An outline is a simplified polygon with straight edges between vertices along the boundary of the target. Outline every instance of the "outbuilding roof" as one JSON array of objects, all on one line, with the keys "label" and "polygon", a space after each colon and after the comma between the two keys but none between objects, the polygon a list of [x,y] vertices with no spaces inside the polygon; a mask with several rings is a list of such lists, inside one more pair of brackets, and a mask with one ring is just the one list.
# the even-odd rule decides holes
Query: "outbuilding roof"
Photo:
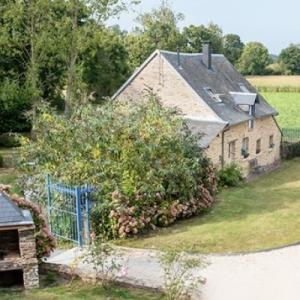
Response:
[{"label": "outbuilding roof", "polygon": [[1,192],[0,193],[0,227],[15,226],[20,225],[18,226],[29,225],[33,225],[33,221],[29,211],[23,210],[22,210],[5,194]]},{"label": "outbuilding roof", "polygon": [[195,134],[200,135],[201,138],[200,138],[198,143],[201,148],[207,148],[213,140],[227,125],[225,122],[220,122],[208,121],[195,118],[185,117],[185,121],[192,133]]}]

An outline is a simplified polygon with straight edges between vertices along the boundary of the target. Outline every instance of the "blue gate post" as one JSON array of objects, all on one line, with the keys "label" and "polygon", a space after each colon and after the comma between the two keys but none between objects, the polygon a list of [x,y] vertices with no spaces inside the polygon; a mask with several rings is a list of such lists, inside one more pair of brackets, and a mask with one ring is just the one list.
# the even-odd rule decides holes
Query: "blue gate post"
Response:
[{"label": "blue gate post", "polygon": [[51,232],[51,208],[52,204],[51,195],[51,180],[49,175],[47,175],[47,193],[48,209],[48,223],[49,223],[48,225]]},{"label": "blue gate post", "polygon": [[86,237],[89,244],[90,241],[90,192],[88,189],[87,192],[85,199],[86,216]]},{"label": "blue gate post", "polygon": [[78,242],[80,247],[84,246],[83,245],[82,230],[82,219],[81,202],[81,189],[80,187],[76,187],[75,191],[76,199],[76,208],[77,220],[77,224]]}]

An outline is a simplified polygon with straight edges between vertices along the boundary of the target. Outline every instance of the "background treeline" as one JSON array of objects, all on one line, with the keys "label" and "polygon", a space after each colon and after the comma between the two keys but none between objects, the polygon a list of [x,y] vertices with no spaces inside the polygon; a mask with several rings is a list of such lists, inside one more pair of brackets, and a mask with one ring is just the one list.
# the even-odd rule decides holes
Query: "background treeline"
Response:
[{"label": "background treeline", "polygon": [[279,74],[300,74],[300,46],[292,45],[282,51],[279,57],[271,56],[262,43],[252,42],[245,45],[237,34],[224,34],[218,25],[211,23],[207,25],[191,25],[180,29],[179,24],[185,16],[174,12],[170,6],[164,4],[148,13],[144,13],[137,18],[137,25],[132,32],[124,32],[117,26],[107,27],[106,22],[110,17],[118,15],[121,11],[129,9],[140,1],[133,0],[128,1],[118,0],[34,0],[30,1],[20,0],[0,0],[0,133],[11,132],[24,132],[30,130],[30,125],[26,120],[25,112],[31,110],[34,118],[35,108],[42,101],[47,101],[68,115],[75,104],[84,104],[91,101],[97,103],[112,95],[133,71],[156,49],[161,49],[175,51],[177,47],[186,52],[201,52],[203,41],[211,41],[214,53],[224,53],[233,64],[245,75]]}]

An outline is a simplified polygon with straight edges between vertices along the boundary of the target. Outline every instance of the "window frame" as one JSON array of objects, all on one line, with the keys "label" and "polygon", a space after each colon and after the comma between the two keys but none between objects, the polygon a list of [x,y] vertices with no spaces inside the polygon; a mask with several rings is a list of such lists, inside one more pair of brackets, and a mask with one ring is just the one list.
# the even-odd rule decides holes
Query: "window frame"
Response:
[{"label": "window frame", "polygon": [[256,140],[256,155],[260,154],[262,151],[262,138],[260,138]]},{"label": "window frame", "polygon": [[234,141],[230,141],[228,144],[228,158],[234,160],[236,159],[236,140],[232,140]]},{"label": "window frame", "polygon": [[241,154],[243,157],[244,158],[248,158],[250,154],[249,151],[250,140],[249,137],[245,137],[242,139],[242,143]]},{"label": "window frame", "polygon": [[221,98],[220,100],[220,97],[215,93],[213,89],[209,87],[205,87],[204,89],[205,91],[209,96],[215,103],[221,103],[223,102]]},{"label": "window frame", "polygon": [[269,137],[269,149],[273,149],[275,145],[274,142],[274,136],[272,133]]}]

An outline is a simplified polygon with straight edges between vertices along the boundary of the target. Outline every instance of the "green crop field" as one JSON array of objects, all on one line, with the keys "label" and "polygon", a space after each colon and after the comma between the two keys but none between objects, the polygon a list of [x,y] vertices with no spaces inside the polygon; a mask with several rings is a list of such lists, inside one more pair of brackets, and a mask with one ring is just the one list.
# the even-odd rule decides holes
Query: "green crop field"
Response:
[{"label": "green crop field", "polygon": [[277,120],[281,128],[300,128],[300,76],[250,76],[246,78],[250,83],[258,89],[258,90],[279,113]]},{"label": "green crop field", "polygon": [[280,127],[285,128],[300,128],[300,93],[282,93],[266,92],[262,94],[271,105],[278,111],[279,115],[277,118]]}]

